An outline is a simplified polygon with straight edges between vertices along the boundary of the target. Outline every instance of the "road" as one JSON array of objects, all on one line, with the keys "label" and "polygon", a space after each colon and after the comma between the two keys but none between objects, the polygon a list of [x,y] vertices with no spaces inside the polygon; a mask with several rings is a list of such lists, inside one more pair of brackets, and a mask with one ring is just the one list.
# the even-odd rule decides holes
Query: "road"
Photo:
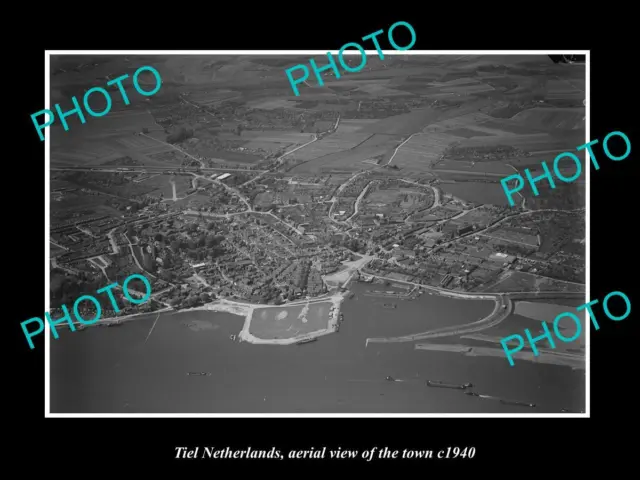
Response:
[{"label": "road", "polygon": [[332,204],[328,213],[328,216],[330,220],[338,224],[347,225],[346,222],[342,221],[335,220],[333,217],[333,211],[338,201],[338,198],[341,192],[353,181],[359,176],[365,174],[369,172],[369,170],[364,170],[356,174],[355,174],[338,187],[338,189],[335,194],[331,199]]},{"label": "road", "polygon": [[350,223],[352,218],[358,214],[360,201],[363,199],[371,185],[372,185],[373,181],[370,181],[365,187],[357,198],[354,204],[354,212],[350,217],[345,220],[348,223]]},{"label": "road", "polygon": [[173,200],[174,202],[178,200],[177,195],[176,186],[175,181],[171,180],[170,179],[171,186],[172,184],[172,188]]},{"label": "road", "polygon": [[54,245],[66,251],[70,251],[70,249],[59,244],[50,239],[49,241]]},{"label": "road", "polygon": [[[524,197],[518,190],[518,194],[522,199],[521,207],[524,211],[526,208],[526,197]],[[514,170],[516,174],[520,174],[519,170],[517,168],[510,164],[506,164],[506,165]]]},{"label": "road", "polygon": [[[134,252],[132,243],[131,242],[126,233],[123,234],[128,243],[129,249],[130,247],[131,254],[136,264],[140,270],[150,277],[156,279],[157,281],[158,277],[145,270],[139,262]],[[175,285],[169,282],[165,282],[173,286],[175,286]]]},{"label": "road", "polygon": [[114,254],[118,254],[120,250],[119,246],[117,244],[116,240],[114,236],[114,233],[117,227],[109,231],[107,235],[108,238],[112,247],[113,252]]},{"label": "road", "polygon": [[401,147],[410,140],[413,136],[417,135],[421,135],[424,133],[420,132],[415,132],[417,133],[412,134],[397,147],[389,160],[385,165],[386,166],[390,165],[392,161]]}]

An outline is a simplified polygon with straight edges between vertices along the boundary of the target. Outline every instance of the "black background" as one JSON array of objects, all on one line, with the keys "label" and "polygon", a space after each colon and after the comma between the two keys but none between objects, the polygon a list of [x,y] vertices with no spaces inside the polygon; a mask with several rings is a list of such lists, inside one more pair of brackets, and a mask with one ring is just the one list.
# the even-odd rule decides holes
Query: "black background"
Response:
[{"label": "black background", "polygon": [[[629,14],[620,9],[610,12],[600,4],[597,13],[582,13],[550,7],[512,4],[508,11],[494,6],[472,11],[459,2],[446,12],[425,2],[417,7],[361,4],[349,15],[339,3],[298,4],[291,6],[242,4],[242,13],[232,12],[229,5],[149,4],[134,14],[129,5],[95,6],[97,11],[38,12],[39,21],[24,30],[26,40],[5,43],[7,68],[14,73],[4,75],[5,122],[3,185],[5,284],[5,349],[10,357],[4,368],[11,380],[4,382],[3,396],[8,400],[5,457],[18,463],[24,473],[39,471],[73,477],[115,472],[123,478],[158,471],[165,473],[201,470],[210,476],[248,475],[250,471],[293,470],[296,476],[307,476],[329,466],[345,475],[364,468],[423,476],[449,471],[517,476],[526,473],[555,477],[562,471],[579,475],[596,465],[619,472],[633,460],[635,401],[636,366],[632,352],[637,336],[636,252],[639,245],[633,232],[638,226],[636,175],[631,174],[638,153],[636,60],[629,40],[637,27],[625,24]],[[318,419],[271,418],[225,419],[192,418],[44,419],[44,336],[35,339],[36,350],[28,350],[19,322],[42,315],[45,235],[43,209],[44,150],[29,115],[44,108],[44,49],[229,50],[252,49],[335,49],[382,28],[386,31],[395,21],[407,21],[415,28],[418,43],[411,50],[482,49],[591,49],[591,139],[601,139],[612,130],[624,131],[632,141],[632,153],[625,161],[613,162],[600,155],[600,170],[591,169],[590,221],[591,299],[600,299],[613,290],[623,291],[632,299],[632,314],[621,323],[602,319],[600,331],[591,330],[591,419],[530,418]],[[376,460],[372,462],[341,460],[175,460],[175,446],[206,446],[286,450],[325,446],[361,450],[375,446],[395,449],[436,450],[452,446],[477,448],[474,460]],[[398,31],[397,44],[407,44]]]}]

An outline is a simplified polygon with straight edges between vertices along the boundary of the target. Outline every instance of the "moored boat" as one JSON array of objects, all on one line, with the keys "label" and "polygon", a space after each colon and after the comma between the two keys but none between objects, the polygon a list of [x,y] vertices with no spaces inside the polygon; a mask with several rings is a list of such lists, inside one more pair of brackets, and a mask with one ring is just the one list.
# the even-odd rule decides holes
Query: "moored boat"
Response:
[{"label": "moored boat", "polygon": [[519,406],[523,406],[533,408],[537,405],[532,403],[520,402],[520,401],[502,400],[501,398],[500,403],[507,405]]},{"label": "moored boat", "polygon": [[459,389],[463,390],[467,388],[471,388],[473,385],[470,383],[460,384],[456,384],[448,383],[440,381],[435,381],[427,380],[426,382],[427,386],[434,387],[444,388]]}]

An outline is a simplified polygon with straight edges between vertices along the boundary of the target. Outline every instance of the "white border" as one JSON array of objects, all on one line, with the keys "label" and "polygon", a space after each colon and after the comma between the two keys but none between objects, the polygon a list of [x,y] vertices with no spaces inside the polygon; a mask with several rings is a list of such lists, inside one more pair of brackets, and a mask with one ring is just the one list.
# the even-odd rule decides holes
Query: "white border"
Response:
[{"label": "white border", "polygon": [[[338,418],[565,418],[590,418],[590,328],[586,328],[585,374],[586,378],[586,405],[584,414],[559,413],[555,414],[542,413],[516,414],[507,413],[447,414],[300,414],[165,414],[63,414],[50,412],[50,338],[48,322],[43,322],[47,325],[44,332],[45,340],[45,418],[199,418],[203,417],[224,418],[317,418],[321,417]],[[338,50],[255,50],[126,50],[45,50],[45,108],[50,110],[50,55],[288,55],[297,56],[310,55],[337,54]],[[586,82],[586,134],[585,143],[589,141],[590,135],[590,51],[585,50],[421,50],[391,51],[383,50],[384,55],[534,55],[573,54],[586,56],[585,68]],[[50,224],[50,133],[45,129],[45,311],[49,312],[50,270],[50,250],[49,246]],[[585,161],[586,179],[586,254],[586,281],[585,290],[587,302],[590,298],[590,223],[590,169]],[[377,55],[377,50],[366,50],[366,55]],[[342,53],[348,55],[355,55],[360,53],[352,50]]]}]

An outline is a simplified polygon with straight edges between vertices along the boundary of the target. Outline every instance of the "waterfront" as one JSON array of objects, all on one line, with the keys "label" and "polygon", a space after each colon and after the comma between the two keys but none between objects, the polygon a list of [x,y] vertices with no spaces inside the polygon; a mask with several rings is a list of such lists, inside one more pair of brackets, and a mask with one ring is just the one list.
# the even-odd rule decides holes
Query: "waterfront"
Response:
[{"label": "waterfront", "polygon": [[[451,325],[469,323],[489,314],[495,304],[491,301],[464,300],[424,294],[417,301],[393,300],[397,309],[385,309],[381,306],[391,300],[363,295],[372,285],[356,284],[351,287],[357,295],[340,306],[345,318],[339,332],[320,337],[317,342],[301,345],[256,345],[231,341],[229,335],[240,333],[245,317],[222,312],[196,311],[163,314],[145,343],[156,314],[115,328],[90,328],[80,332],[62,332],[59,340],[51,340],[51,411],[74,413],[452,413],[535,413],[584,410],[585,383],[584,371],[573,371],[567,367],[520,362],[517,367],[510,367],[504,357],[468,357],[447,352],[415,350],[415,342],[365,346],[365,338],[410,334]],[[533,409],[506,405],[464,395],[460,391],[425,387],[426,379],[459,383],[472,382],[479,393],[535,403],[540,407]],[[195,377],[185,375],[189,371],[212,372],[211,376]],[[404,382],[388,382],[383,379],[388,375]]]}]

